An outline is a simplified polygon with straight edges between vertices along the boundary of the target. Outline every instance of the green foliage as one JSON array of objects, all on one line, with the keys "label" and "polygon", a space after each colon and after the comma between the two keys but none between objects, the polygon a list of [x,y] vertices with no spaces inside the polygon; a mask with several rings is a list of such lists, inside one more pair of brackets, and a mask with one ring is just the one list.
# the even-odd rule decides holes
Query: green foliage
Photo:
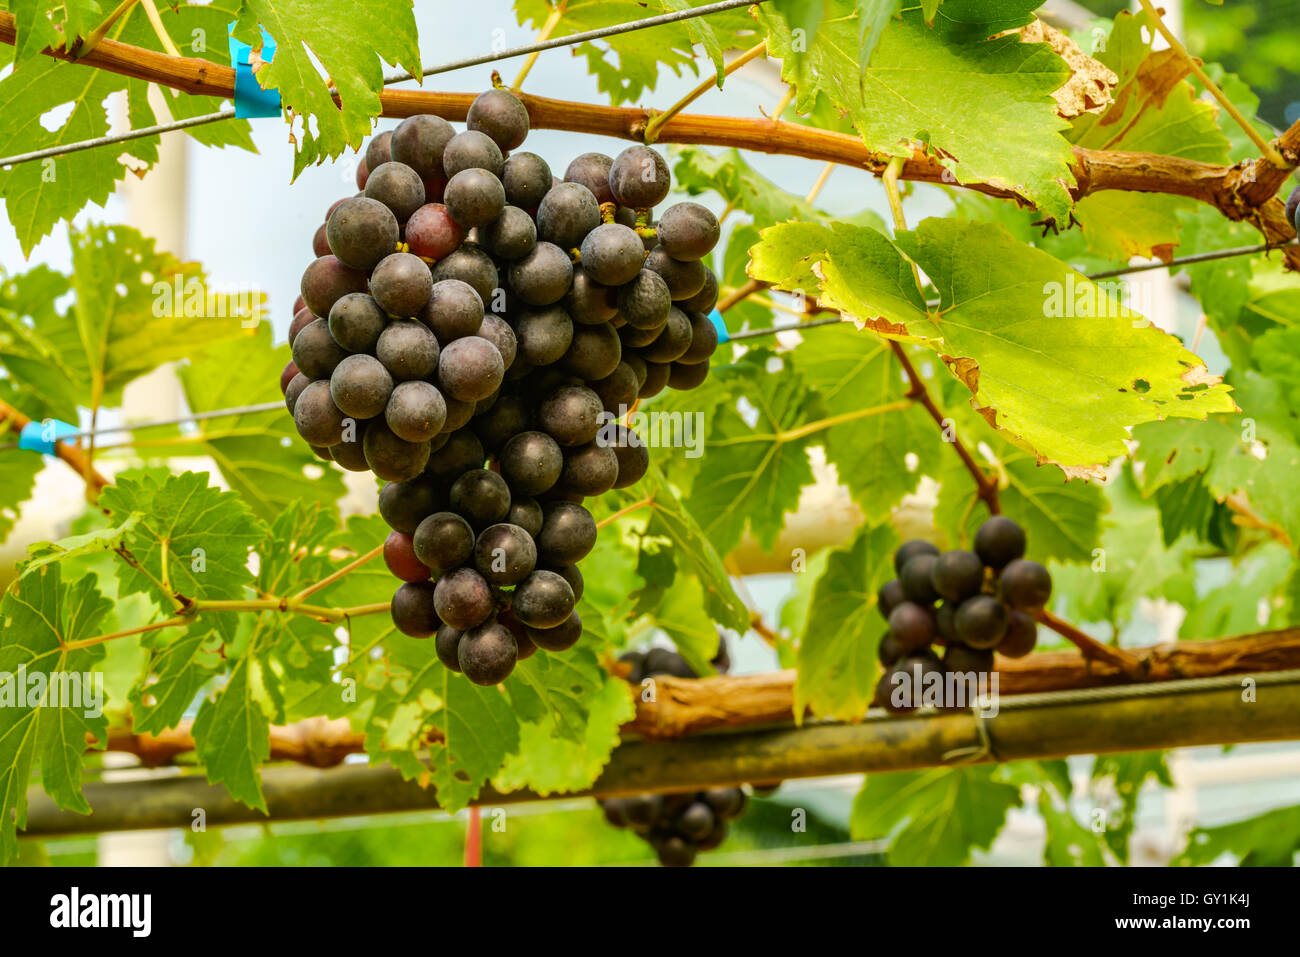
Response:
[{"label": "green foliage", "polygon": [[1234,856],[1242,866],[1257,866],[1268,867],[1293,866],[1300,849],[1300,805],[1274,810],[1240,821],[1214,827],[1194,829],[1189,835],[1187,846],[1173,863],[1185,866],[1206,866],[1226,855]]},{"label": "green foliage", "polygon": [[[362,5],[343,0],[242,0],[234,36],[260,51],[262,44],[259,24],[277,40],[274,60],[255,75],[264,89],[279,89],[282,105],[289,114],[311,119],[296,129],[299,146],[294,159],[294,175],[326,158],[339,156],[346,146],[359,147],[372,130],[372,121],[379,113],[383,62],[395,64],[418,77],[422,71],[411,0],[373,0]],[[337,108],[329,84],[338,92]]]}]

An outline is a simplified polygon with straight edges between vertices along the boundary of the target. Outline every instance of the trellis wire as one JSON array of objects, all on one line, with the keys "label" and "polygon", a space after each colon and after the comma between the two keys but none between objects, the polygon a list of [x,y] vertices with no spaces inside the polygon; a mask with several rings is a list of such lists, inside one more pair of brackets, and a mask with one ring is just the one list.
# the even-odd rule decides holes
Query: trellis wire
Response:
[{"label": "trellis wire", "polygon": [[[498,52],[450,61],[423,71],[421,78],[455,70],[572,45],[686,20],[714,13],[761,4],[767,0],[723,0],[723,1],[629,22],[523,45]],[[384,84],[389,85],[415,79],[412,74],[403,72],[389,75],[384,78]]]},{"label": "trellis wire", "polygon": [[[446,62],[423,71],[421,78],[469,67],[641,30],[762,3],[767,0],[723,0],[719,2],[575,34],[560,38],[523,45],[496,52]],[[226,108],[219,111],[186,119],[12,156],[0,159],[0,168],[50,157],[63,155],[233,118],[237,115],[234,108]],[[401,72],[386,76],[383,82],[385,86],[416,79],[413,74]]]},{"label": "trellis wire", "polygon": [[[87,430],[62,436],[58,441],[63,442],[119,433],[141,431],[151,428],[182,424],[209,419],[277,410],[286,408],[285,403],[281,401],[276,401],[189,414],[171,419],[113,426],[106,426],[91,430]],[[8,450],[18,448],[17,442],[0,445],[0,450]]]}]

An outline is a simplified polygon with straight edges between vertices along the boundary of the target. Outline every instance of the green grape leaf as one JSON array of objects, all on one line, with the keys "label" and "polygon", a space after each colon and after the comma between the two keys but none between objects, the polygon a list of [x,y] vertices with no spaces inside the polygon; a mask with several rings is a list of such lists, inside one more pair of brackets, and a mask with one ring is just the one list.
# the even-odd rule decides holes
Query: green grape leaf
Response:
[{"label": "green grape leaf", "polygon": [[[77,354],[80,350],[75,325],[55,304],[71,289],[68,277],[43,265],[39,265],[25,272],[5,279],[0,285],[0,364],[11,374],[6,384],[32,389],[38,394],[45,409],[40,411],[22,406],[35,420],[50,415],[69,421],[77,421],[77,410],[88,374],[77,363]],[[18,401],[16,394],[10,401]]]},{"label": "green grape leaf", "polygon": [[940,291],[944,363],[974,394],[972,406],[1016,441],[1036,451],[1041,461],[1056,462],[1069,474],[1100,475],[1102,465],[1125,453],[1129,427],[1167,418],[1204,419],[1209,413],[1238,411],[1224,384],[1205,370],[1204,363],[1173,338],[1121,305],[1106,287],[1096,285],[1046,253],[1019,243],[999,226],[930,219],[898,240]]},{"label": "green grape leaf", "polygon": [[878,611],[876,594],[880,586],[893,577],[892,553],[898,542],[892,527],[887,523],[862,529],[847,546],[830,552],[825,571],[814,584],[805,622],[797,646],[798,673],[793,693],[796,721],[809,706],[817,716],[851,721],[860,719],[870,706],[880,672],[877,651],[880,639],[887,628]]},{"label": "green grape leaf", "polygon": [[198,621],[184,630],[168,629],[156,632],[148,663],[146,680],[132,689],[130,697],[132,704],[132,727],[136,732],[157,734],[178,724],[205,685],[225,667],[221,636],[208,622]]},{"label": "green grape leaf", "polygon": [[[57,147],[107,135],[111,126],[103,102],[126,84],[123,78],[104,70],[92,69],[41,56],[25,63],[0,80],[0,155],[8,156]],[[0,194],[25,256],[60,220],[69,219],[90,202],[103,206],[129,170],[119,159],[123,154],[148,168],[158,160],[158,135],[13,165],[0,173]],[[73,108],[53,132],[40,123],[48,114],[57,118],[68,103]]]},{"label": "green grape leaf", "polygon": [[508,756],[492,781],[498,791],[507,792],[527,787],[542,795],[575,791],[590,787],[599,776],[619,741],[619,728],[635,716],[635,707],[625,682],[611,677],[589,696],[589,707],[583,735],[576,741],[553,733],[551,721],[525,722],[521,725],[518,751]]},{"label": "green grape leaf", "polygon": [[1272,810],[1240,821],[1213,827],[1197,827],[1189,834],[1187,846],[1171,863],[1180,866],[1207,866],[1227,855],[1234,857],[1240,866],[1280,867],[1293,866],[1300,849],[1300,805]]},{"label": "green grape leaf", "polygon": [[[45,466],[40,456],[15,454],[11,453],[7,455],[0,455],[0,544],[7,539],[18,518],[20,505],[31,497],[37,475]],[[0,428],[0,440],[11,434]]]},{"label": "green grape leaf", "polygon": [[[705,610],[704,598],[698,580],[679,575],[671,588],[667,589],[650,614],[650,620],[670,637],[678,650],[697,674],[704,675],[712,674],[714,670],[710,662],[718,653],[720,637],[717,625]],[[739,631],[747,631],[748,621]]]},{"label": "green grape leaf", "polygon": [[887,858],[892,866],[959,866],[969,862],[973,849],[988,849],[1004,825],[1009,809],[1021,806],[1020,788],[994,779],[996,767],[976,766],[957,768],[936,768],[918,772],[869,774],[854,801],[850,822],[850,833],[855,840],[892,839]]},{"label": "green grape leaf", "polygon": [[264,538],[266,531],[238,495],[209,487],[207,473],[188,472],[163,478],[148,472],[129,471],[118,474],[114,485],[105,488],[99,503],[119,520],[136,513],[146,516],[133,526],[125,541],[138,566],[124,570],[120,577],[132,590],[149,592],[162,599],[155,582],[169,581],[173,592],[191,598],[239,598],[253,577],[247,566],[249,550]]},{"label": "green grape leaf", "polygon": [[[1019,192],[1049,216],[1064,220],[1070,207],[1072,152],[1062,132],[1067,126],[1050,95],[1071,76],[1070,67],[1045,44],[1025,44],[1011,30],[1030,21],[1038,0],[1011,0],[993,5],[984,0],[960,0],[946,4],[932,27],[926,25],[921,10],[908,9],[881,34],[869,67],[859,64],[861,19],[853,0],[836,0],[805,51],[796,55],[796,38],[778,10],[759,6],[756,16],[768,32],[769,52],[782,60],[782,79],[796,87],[798,111],[808,113],[821,92],[850,117],[867,147],[890,155],[907,155],[914,140],[923,140],[942,158],[959,183],[988,182]],[[988,109],[953,109],[953,103],[988,104]]]},{"label": "green grape leaf", "polygon": [[26,792],[34,766],[39,764],[42,787],[61,808],[88,815],[90,808],[81,793],[81,771],[88,733],[104,743],[107,723],[95,699],[93,674],[105,651],[100,643],[78,648],[68,644],[95,636],[111,605],[98,590],[93,575],[64,586],[58,564],[43,568],[7,589],[0,601],[0,848],[0,859],[9,859],[17,852],[15,829],[26,825]]},{"label": "green grape leaf", "polygon": [[906,495],[915,491],[922,475],[934,475],[941,464],[943,449],[936,426],[919,403],[882,413],[872,412],[903,400],[909,385],[888,344],[875,336],[846,325],[810,330],[794,351],[794,363],[809,388],[820,395],[830,415],[845,420],[821,433],[829,460],[869,524],[881,521]]},{"label": "green grape leaf", "polygon": [[27,60],[38,55],[46,48],[87,36],[103,18],[103,12],[96,0],[10,0],[8,7],[15,17],[14,67],[20,67]]},{"label": "green grape leaf", "polygon": [[251,654],[236,661],[224,686],[201,704],[192,728],[197,754],[203,763],[209,782],[224,784],[232,797],[251,807],[267,812],[258,768],[270,755],[269,722],[263,710],[255,684],[261,677],[252,673],[257,667]]},{"label": "green grape leaf", "polygon": [[841,224],[788,223],[762,230],[762,241],[750,250],[751,262],[748,273],[751,278],[772,284],[777,289],[814,296],[821,307],[835,310],[869,330],[891,338],[924,340],[941,336],[918,289],[911,264],[888,237],[878,230]]},{"label": "green grape leaf", "polygon": [[127,536],[143,518],[143,513],[136,512],[128,515],[120,525],[99,529],[86,533],[67,537],[57,542],[44,542],[28,545],[28,558],[22,567],[22,574],[26,575],[50,563],[97,553],[117,550],[122,546]]},{"label": "green grape leaf", "polygon": [[[1101,542],[1102,520],[1108,506],[1100,484],[1063,477],[1058,470],[1038,465],[1035,456],[1010,442],[968,409],[957,408],[951,418],[953,434],[982,462],[985,449],[993,455],[992,469],[1000,479],[999,500],[1003,513],[1017,521],[1026,531],[1031,556],[1039,561],[1090,562]],[[933,475],[941,482],[935,517],[935,526],[954,535],[956,547],[969,547],[980,524],[990,516],[976,500],[973,479],[956,455],[948,455],[941,472]]]},{"label": "green grape leaf", "polygon": [[1179,628],[1179,636],[1185,640],[1208,639],[1241,635],[1271,627],[1278,627],[1289,623],[1281,613],[1282,596],[1292,568],[1293,558],[1287,548],[1276,542],[1267,542],[1254,548],[1235,565],[1230,581],[1199,596],[1199,600],[1189,609]]},{"label": "green grape leaf", "polygon": [[520,721],[548,727],[550,735],[575,742],[584,740],[591,699],[610,678],[600,665],[595,648],[599,642],[585,640],[563,653],[555,654],[539,650],[527,659],[518,663],[505,686]]},{"label": "green grape leaf", "polygon": [[417,77],[422,73],[412,5],[408,0],[374,0],[361,4],[345,0],[243,0],[233,35],[259,51],[263,45],[258,25],[263,26],[278,43],[273,60],[255,73],[262,88],[279,90],[284,110],[295,119],[296,147],[293,176],[328,157],[338,157],[348,145],[356,149],[372,131],[373,120],[381,111],[379,92],[383,83],[382,63],[394,63]]},{"label": "green grape leaf", "polygon": [[1139,445],[1135,458],[1144,464],[1141,490],[1148,495],[1169,484],[1203,473],[1206,486],[1219,502],[1238,492],[1245,495],[1256,513],[1284,532],[1292,542],[1300,541],[1300,505],[1294,494],[1294,472],[1300,464],[1300,442],[1287,415],[1282,383],[1248,372],[1237,380],[1237,395],[1245,411],[1242,417],[1215,416],[1193,428],[1190,423],[1169,421],[1141,426],[1132,433]]},{"label": "green grape leaf", "polygon": [[814,481],[806,450],[812,443],[810,437],[788,434],[815,419],[822,409],[817,397],[805,389],[797,374],[788,369],[774,369],[768,364],[781,362],[765,350],[752,350],[737,364],[716,369],[718,382],[730,390],[733,399],[716,414],[698,476],[686,504],[720,554],[725,554],[738,544],[747,526],[763,548],[771,548],[783,526],[785,513],[795,510],[801,489]]},{"label": "green grape leaf", "polygon": [[[598,89],[615,105],[640,101],[646,93],[655,91],[662,67],[670,69],[674,75],[699,74],[695,46],[698,42],[712,60],[721,86],[723,69],[722,50],[752,47],[759,37],[753,21],[741,8],[690,20],[630,32],[573,46],[574,55],[585,58],[589,72],[596,77]],[[643,19],[650,16],[702,5],[706,0],[654,0],[650,4],[637,0],[572,0],[565,5],[549,36],[556,38]],[[515,0],[514,7],[518,23],[538,31],[548,21],[557,5],[551,0]]]},{"label": "green grape leaf", "polygon": [[429,761],[432,768],[431,779],[436,788],[440,807],[454,814],[476,798],[484,783],[501,768],[508,755],[517,752],[520,746],[519,720],[510,706],[509,699],[494,687],[486,688],[475,685],[460,675],[453,675],[439,665],[443,680],[440,709],[431,716],[432,724],[442,732],[442,740],[430,742]]},{"label": "green grape leaf", "polygon": [[698,146],[672,147],[676,162],[673,172],[675,186],[693,196],[708,191],[716,192],[729,206],[749,214],[758,226],[767,226],[792,220],[828,224],[834,221],[883,229],[884,225],[878,214],[868,208],[850,217],[825,212],[800,196],[785,190],[759,172],[734,148],[713,153]]},{"label": "green grape leaf", "polygon": [[1101,783],[1119,803],[1119,808],[1105,808],[1103,837],[1111,851],[1122,864],[1129,862],[1129,842],[1136,825],[1139,798],[1143,785],[1149,777],[1163,787],[1173,787],[1173,779],[1166,762],[1166,751],[1154,751],[1106,754],[1095,756],[1091,776],[1094,793]]},{"label": "green grape leaf", "polygon": [[[245,413],[202,420],[185,433],[185,444],[196,443],[198,452],[212,457],[231,488],[238,492],[262,520],[271,521],[293,502],[303,501],[332,506],[345,492],[340,471],[321,462],[299,436],[286,409],[280,408],[269,411]],[[272,348],[270,322],[260,322],[252,343],[240,340],[216,344],[179,371],[189,408],[202,412],[273,402],[282,398],[278,385],[281,370],[291,357],[288,345]],[[137,441],[147,444],[153,432],[137,432]]]},{"label": "green grape leaf", "polygon": [[645,499],[650,499],[646,509],[649,516],[641,532],[646,536],[667,539],[671,546],[672,555],[679,567],[687,571],[700,583],[703,592],[704,608],[720,625],[743,632],[748,626],[749,616],[748,611],[732,586],[720,555],[709,537],[652,460],[646,475],[637,483],[612,494],[611,501],[623,508]]}]

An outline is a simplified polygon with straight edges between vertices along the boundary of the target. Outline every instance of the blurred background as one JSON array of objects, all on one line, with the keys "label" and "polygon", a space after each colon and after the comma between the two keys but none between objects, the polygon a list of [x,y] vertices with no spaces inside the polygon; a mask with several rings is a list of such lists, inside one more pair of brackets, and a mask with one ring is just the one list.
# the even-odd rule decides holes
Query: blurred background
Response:
[{"label": "blurred background", "polygon": [[[200,261],[214,283],[250,285],[267,292],[277,341],[285,339],[302,269],[310,259],[311,236],[332,202],[354,192],[355,156],[309,170],[291,183],[292,156],[287,127],[277,119],[253,121],[258,153],[203,148],[179,134],[164,136],[160,164],[143,179],[130,176],[104,208],[91,208],[78,219],[135,225],[179,257]],[[417,813],[183,832],[142,832],[24,843],[25,862],[63,864],[295,865],[456,864],[463,859],[468,814]],[[1189,828],[1223,823],[1300,801],[1300,750],[1290,745],[1252,745],[1230,749],[1202,748],[1169,753],[1172,789],[1152,788],[1141,798],[1132,847],[1133,864],[1160,865],[1181,848]],[[847,819],[862,776],[787,783],[770,797],[755,797],[721,849],[700,855],[696,866],[880,864],[882,846],[849,840]],[[1294,0],[1207,3],[1202,0],[1162,0],[1168,21],[1192,50],[1242,76],[1261,97],[1260,116],[1279,129],[1300,118],[1295,50],[1300,49],[1300,22]],[[561,800],[483,812],[483,864],[654,864],[652,850],[631,832],[610,827],[592,800]],[[446,4],[415,0],[425,65],[534,39],[534,30],[519,27],[509,0],[481,0],[468,15],[446,16]],[[31,541],[62,537],[83,506],[82,485],[66,468],[46,468],[34,494],[47,507],[27,510],[0,554],[0,569],[10,568]],[[693,112],[754,116],[777,105],[784,90],[774,62],[749,64],[691,106]],[[529,75],[524,90],[541,96],[596,100],[600,96],[582,61],[563,49],[542,54]],[[989,854],[977,855],[976,863],[1035,865],[1041,863],[1045,827],[1033,810],[1016,810]],[[186,412],[173,370],[164,368],[129,388],[122,415],[131,420],[166,419]],[[818,201],[826,209],[888,211],[884,193],[872,175],[840,167],[830,177]],[[545,157],[558,175],[572,158],[586,151],[616,152],[623,144],[605,138],[541,129],[530,134],[526,148]],[[1199,325],[1199,308],[1164,272],[1155,272],[1157,324],[1187,339]],[[793,590],[793,575],[774,574],[755,561],[743,580],[756,608],[774,623]],[[795,194],[807,192],[821,173],[821,163],[752,153],[746,157],[761,172]],[[67,239],[59,229],[24,262],[14,235],[0,229],[0,261],[11,274],[41,263],[68,269]],[[1176,635],[1181,608],[1149,605],[1125,630],[1125,643],[1148,644]],[[1051,1],[1044,12],[1051,23],[1071,31],[1084,30],[1093,16],[1112,16],[1129,5],[1117,0],[1089,0],[1084,4]],[[518,59],[432,77],[429,88],[477,93],[489,86],[494,65],[509,83],[521,65]],[[779,669],[773,649],[756,637],[729,636],[734,674]],[[804,503],[810,521],[852,520],[848,498],[830,480]],[[944,190],[922,186],[909,198],[909,219],[945,213],[953,206]],[[664,75],[646,106],[666,107],[696,85],[698,77]],[[350,492],[344,511],[373,512],[376,488],[373,479],[347,472]],[[1071,758],[1080,818],[1087,819],[1091,757]],[[138,773],[108,757],[86,777],[120,778]],[[1225,362],[1212,341],[1200,350],[1216,373]],[[118,129],[127,126],[120,104],[111,104]],[[722,212],[715,196],[695,197]],[[378,130],[391,129],[397,121],[380,120]],[[791,827],[806,812],[806,830]]]}]

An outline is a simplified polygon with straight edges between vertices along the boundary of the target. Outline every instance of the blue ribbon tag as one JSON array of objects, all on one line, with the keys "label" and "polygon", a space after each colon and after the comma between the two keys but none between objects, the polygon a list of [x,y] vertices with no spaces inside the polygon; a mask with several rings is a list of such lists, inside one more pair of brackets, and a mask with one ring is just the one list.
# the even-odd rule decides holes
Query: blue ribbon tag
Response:
[{"label": "blue ribbon tag", "polygon": [[[276,117],[281,114],[281,97],[278,89],[265,90],[259,85],[251,68],[252,47],[229,36],[230,59],[236,73],[234,102],[237,118],[261,118]],[[275,42],[263,26],[261,29],[263,44],[260,54],[262,61],[269,63],[273,60],[276,49]]]},{"label": "blue ribbon tag", "polygon": [[55,444],[67,437],[78,434],[80,430],[77,426],[55,419],[48,419],[43,421],[33,421],[24,426],[20,432],[18,445],[20,449],[39,452],[43,454],[56,455]]},{"label": "blue ribbon tag", "polygon": [[728,342],[730,338],[729,333],[724,320],[720,312],[715,308],[708,316],[717,330],[720,344]]}]

